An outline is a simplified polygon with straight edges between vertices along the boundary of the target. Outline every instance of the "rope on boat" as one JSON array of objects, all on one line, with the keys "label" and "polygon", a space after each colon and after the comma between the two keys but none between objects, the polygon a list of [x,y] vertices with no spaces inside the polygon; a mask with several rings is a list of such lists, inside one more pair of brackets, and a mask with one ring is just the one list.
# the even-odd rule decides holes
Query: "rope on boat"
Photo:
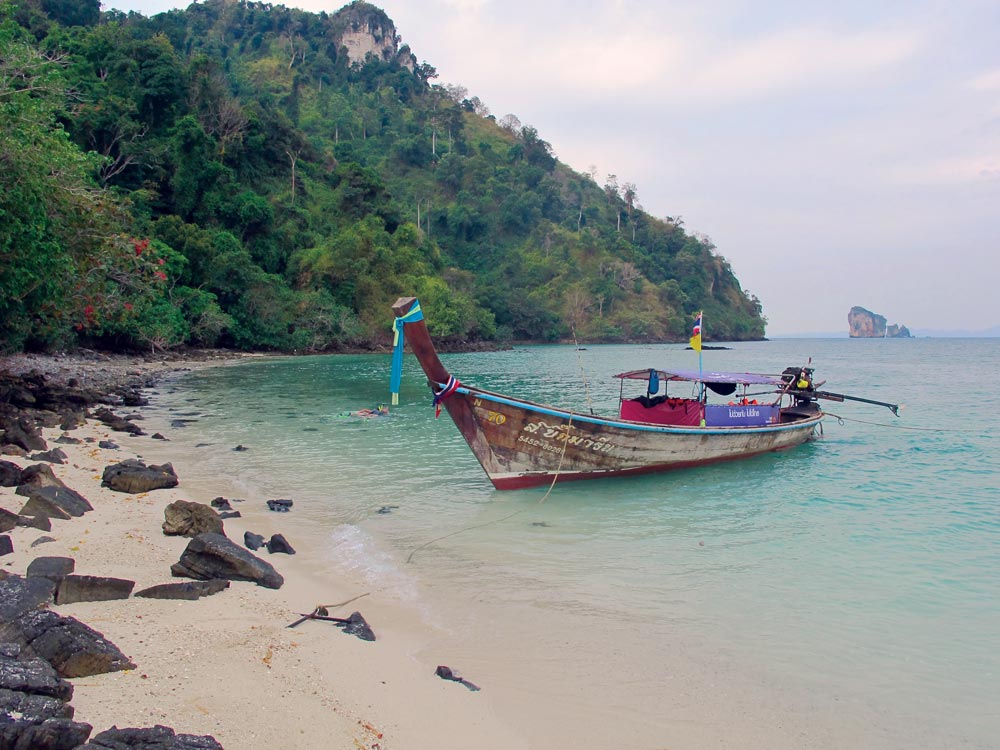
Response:
[{"label": "rope on boat", "polygon": [[[581,350],[575,332],[575,327],[571,327],[571,332],[573,337],[574,345],[584,387],[586,402],[591,415],[594,415],[593,404],[590,392],[589,384],[586,373],[580,353]],[[565,452],[565,444],[564,449]]]},{"label": "rope on boat", "polygon": [[982,434],[985,430],[977,429],[949,428],[930,428],[899,425],[895,424],[874,422],[841,416],[823,409],[824,414],[835,418],[841,426],[845,422],[851,422],[894,429],[901,430],[917,431],[941,433],[978,433]]},{"label": "rope on boat", "polygon": [[[416,553],[437,542],[469,531],[486,527],[500,523],[529,510],[529,507],[525,507],[498,519],[466,527],[432,539],[420,545],[412,550],[406,560],[407,564],[411,563],[413,558]],[[551,483],[546,492],[538,502],[537,505],[543,504],[551,492],[558,479],[568,443],[568,440],[564,442],[562,452]],[[572,428],[572,413],[567,424],[567,434]]]},{"label": "rope on boat", "polygon": [[[420,545],[412,550],[406,560],[407,564],[411,563],[413,558],[416,553],[435,543],[469,531],[486,527],[503,522],[530,509],[523,508],[500,518],[479,524],[466,527],[432,539]],[[558,480],[568,444],[569,433],[573,428],[573,416],[571,412],[566,426],[567,438],[563,443],[560,458],[551,482],[547,490],[537,504],[542,504],[549,496]],[[574,328],[572,331],[582,378],[584,385],[587,404],[591,414],[594,414],[589,386]],[[444,386],[440,394],[442,400],[453,393],[459,383],[456,379],[455,386],[449,392],[450,380],[448,385]],[[440,404],[436,394],[435,403]]]}]

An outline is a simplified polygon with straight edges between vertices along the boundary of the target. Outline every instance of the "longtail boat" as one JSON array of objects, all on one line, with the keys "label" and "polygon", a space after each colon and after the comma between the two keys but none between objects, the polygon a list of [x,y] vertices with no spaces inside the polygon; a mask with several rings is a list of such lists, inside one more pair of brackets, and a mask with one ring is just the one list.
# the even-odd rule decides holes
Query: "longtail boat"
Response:
[{"label": "longtail boat", "polygon": [[[607,417],[545,405],[476,388],[459,382],[442,364],[433,345],[417,298],[403,297],[393,305],[395,332],[392,380],[393,400],[396,404],[401,374],[404,338],[426,374],[436,407],[446,409],[494,486],[501,490],[525,488],[556,482],[636,475],[734,460],[795,447],[815,436],[824,416],[817,399],[861,401],[890,408],[898,416],[898,405],[818,390],[810,367],[788,367],[779,375],[666,370],[654,368],[625,372],[615,376],[621,380],[619,416]],[[658,395],[659,382],[697,383],[697,399]],[[771,400],[747,399],[748,386],[770,388]],[[626,382],[641,381],[647,384],[643,394],[627,398],[624,392]],[[708,403],[708,391],[734,399],[722,404]]]}]

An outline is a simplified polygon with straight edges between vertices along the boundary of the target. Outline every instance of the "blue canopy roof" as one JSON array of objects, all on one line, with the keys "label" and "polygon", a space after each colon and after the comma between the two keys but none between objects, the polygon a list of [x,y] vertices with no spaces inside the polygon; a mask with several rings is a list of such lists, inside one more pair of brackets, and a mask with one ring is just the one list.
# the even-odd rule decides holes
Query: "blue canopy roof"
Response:
[{"label": "blue canopy roof", "polygon": [[[784,382],[780,375],[707,371],[701,372],[694,370],[677,370],[668,371],[655,370],[661,380],[684,381],[712,383],[733,383],[741,385],[762,385],[783,386]],[[648,380],[651,368],[617,374],[613,377],[624,379]]]}]

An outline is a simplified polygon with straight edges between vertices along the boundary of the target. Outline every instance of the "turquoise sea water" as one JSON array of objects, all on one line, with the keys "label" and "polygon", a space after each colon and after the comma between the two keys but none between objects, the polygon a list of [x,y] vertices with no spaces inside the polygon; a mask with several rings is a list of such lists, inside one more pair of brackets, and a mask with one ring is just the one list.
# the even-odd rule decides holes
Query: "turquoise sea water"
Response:
[{"label": "turquoise sea water", "polygon": [[[488,676],[512,695],[505,708],[545,701],[553,721],[573,723],[576,747],[608,747],[610,741],[640,747],[1000,747],[1000,446],[994,426],[1000,403],[993,375],[1000,370],[1000,339],[835,340],[825,339],[733,344],[730,351],[705,351],[705,369],[775,372],[810,358],[827,389],[907,405],[898,420],[882,407],[829,402],[823,437],[792,451],[727,464],[640,478],[567,483],[553,489],[495,492],[446,414],[435,420],[422,373],[408,354],[400,404],[387,419],[357,420],[342,413],[388,400],[388,355],[271,359],[193,372],[158,389],[147,415],[150,426],[168,428],[172,451],[190,451],[202,480],[223,478],[246,498],[293,497],[294,540],[322,551],[330,571],[356,577],[448,624],[444,643],[470,678]],[[511,351],[441,356],[462,382],[566,407],[590,404],[598,414],[617,409],[616,372],[650,366],[697,368],[697,355],[675,345],[653,346],[519,347]],[[709,728],[676,732],[698,715]],[[484,653],[506,653],[503,666]]]}]

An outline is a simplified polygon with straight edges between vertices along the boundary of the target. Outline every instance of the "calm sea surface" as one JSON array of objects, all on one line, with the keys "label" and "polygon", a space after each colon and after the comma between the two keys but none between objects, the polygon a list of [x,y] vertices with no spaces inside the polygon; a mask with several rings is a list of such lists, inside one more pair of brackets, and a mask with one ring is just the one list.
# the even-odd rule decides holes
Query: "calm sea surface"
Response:
[{"label": "calm sea surface", "polygon": [[[775,372],[809,358],[827,389],[906,405],[899,420],[883,407],[828,402],[823,437],[793,451],[728,464],[632,479],[568,483],[552,489],[495,492],[445,412],[437,421],[416,360],[407,354],[400,404],[388,419],[358,420],[342,414],[388,400],[388,355],[270,359],[191,373],[159,388],[147,413],[147,426],[169,428],[169,451],[190,457],[202,481],[218,480],[250,500],[293,497],[292,545],[320,550],[331,575],[346,575],[421,609],[429,620],[447,623],[442,649],[470,679],[492,678],[527,703],[550,702],[553,721],[572,721],[599,748],[615,739],[639,747],[752,747],[754,726],[768,725],[776,747],[1000,748],[1000,447],[995,426],[1000,410],[1000,339],[833,340],[826,339],[734,344],[729,351],[704,351],[706,369]],[[447,355],[441,359],[463,382],[566,407],[591,405],[600,414],[617,409],[617,372],[651,366],[697,368],[697,355],[676,345],[656,346],[520,347],[508,352]],[[750,739],[704,733],[704,743],[676,744],[670,727],[700,714],[706,725],[742,726]]]}]

